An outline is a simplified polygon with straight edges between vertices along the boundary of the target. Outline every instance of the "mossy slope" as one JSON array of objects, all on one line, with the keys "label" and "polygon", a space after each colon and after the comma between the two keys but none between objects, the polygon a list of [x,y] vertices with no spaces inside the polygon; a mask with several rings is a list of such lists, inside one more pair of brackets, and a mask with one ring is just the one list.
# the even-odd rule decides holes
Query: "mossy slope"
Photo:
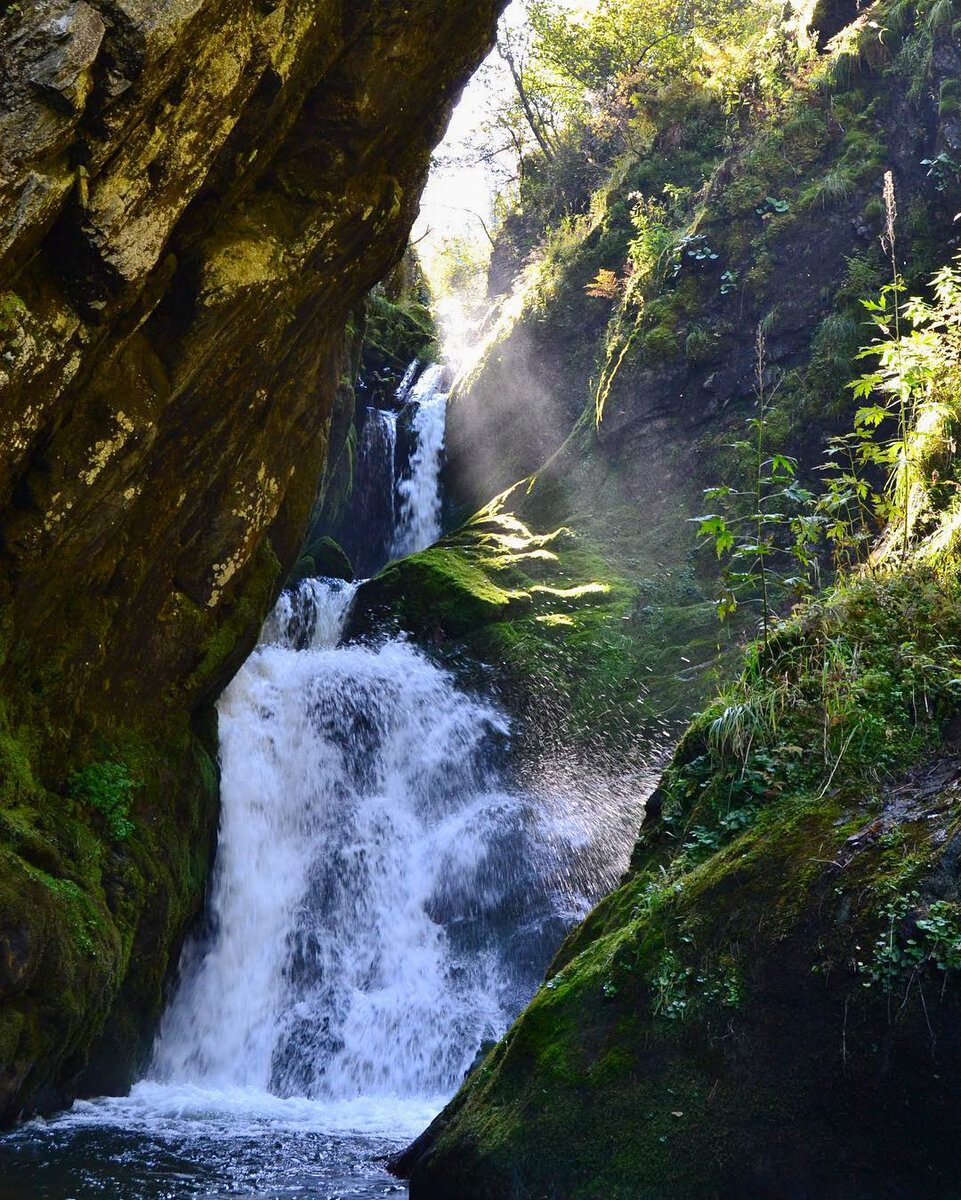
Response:
[{"label": "mossy slope", "polygon": [[865,335],[862,300],[884,283],[880,196],[883,171],[893,169],[900,195],[899,253],[920,284],[951,252],[960,182],[923,166],[942,152],[961,162],[961,127],[940,100],[961,78],[961,63],[947,8],[884,3],[863,14],[822,53],[800,49],[796,27],[774,30],[754,85],[758,102],[732,117],[720,90],[704,80],[677,81],[652,94],[638,94],[635,105],[653,130],[646,148],[623,155],[578,215],[547,230],[539,246],[513,246],[517,264],[532,255],[496,311],[479,361],[455,390],[449,410],[447,484],[454,522],[524,476],[509,505],[532,530],[563,527],[629,591],[630,656],[645,663],[639,682],[650,689],[649,709],[683,719],[715,683],[737,629],[718,632],[710,607],[717,564],[697,543],[695,515],[704,511],[703,490],[719,482],[744,487],[747,469],[739,443],[757,406],[755,345],[759,325],[765,330],[767,373],[766,449],[795,457],[809,476],[822,463],[828,436],[849,430],[854,410],[846,384],[860,371],[855,357]]},{"label": "mossy slope", "polygon": [[[941,727],[956,703],[953,676],[961,630],[961,589],[922,572],[861,583],[785,625],[750,677],[749,690],[761,707],[785,687],[797,688],[783,709],[737,740],[735,703],[708,710],[689,730],[651,807],[627,881],[569,937],[532,1005],[407,1158],[412,1197],[656,1200],[725,1197],[955,1197],[959,1119],[961,909],[957,793],[961,759]],[[821,668],[843,642],[848,669],[842,690],[825,688]]]},{"label": "mossy slope", "polygon": [[689,572],[657,571],[649,549],[652,577],[638,581],[638,559],[626,563],[602,534],[592,538],[567,527],[532,526],[518,515],[533,507],[536,483],[531,479],[504,494],[434,547],[391,564],[358,591],[347,632],[352,637],[375,637],[392,628],[408,633],[472,681],[494,690],[509,709],[523,716],[524,741],[531,749],[552,746],[617,755],[622,770],[632,761],[647,761],[668,730],[676,730],[697,699],[711,694],[733,650],[728,631],[718,629],[708,585]]}]

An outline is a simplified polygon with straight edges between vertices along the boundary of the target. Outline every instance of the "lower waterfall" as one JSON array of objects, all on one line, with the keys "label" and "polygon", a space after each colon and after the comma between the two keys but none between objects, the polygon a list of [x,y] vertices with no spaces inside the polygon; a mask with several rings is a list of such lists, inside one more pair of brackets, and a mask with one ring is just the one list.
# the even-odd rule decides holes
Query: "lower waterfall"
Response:
[{"label": "lower waterfall", "polygon": [[[285,609],[268,625],[263,641],[221,700],[222,810],[220,844],[210,903],[210,936],[185,951],[182,984],[163,1022],[152,1078],[210,1088],[248,1087],[283,1096],[346,1101],[364,1096],[435,1097],[453,1092],[483,1042],[499,1036],[533,991],[564,928],[586,908],[591,880],[577,876],[587,831],[566,827],[505,784],[502,764],[509,727],[502,713],[457,689],[453,679],[407,642],[336,646],[351,589],[340,583],[311,581],[298,594],[300,617],[292,626]],[[312,608],[310,645],[296,649]]]}]

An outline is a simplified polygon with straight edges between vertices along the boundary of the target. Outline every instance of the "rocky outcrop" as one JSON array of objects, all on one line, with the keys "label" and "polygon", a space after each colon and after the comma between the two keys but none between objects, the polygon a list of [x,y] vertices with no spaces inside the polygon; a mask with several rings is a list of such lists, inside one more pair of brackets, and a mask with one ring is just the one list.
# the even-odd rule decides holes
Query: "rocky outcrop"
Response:
[{"label": "rocky outcrop", "polygon": [[[901,569],[814,602],[749,655],[747,676],[694,720],[650,805],[627,878],[567,939],[535,999],[424,1136],[394,1163],[416,1200],[652,1200],[953,1198],[957,1194],[959,998],[953,950],[961,946],[956,749],[943,729],[958,708],[950,688],[913,710],[907,683],[918,646],[947,671],[959,596],[953,547],[942,576]],[[635,643],[610,655],[590,624],[593,657],[565,673],[598,695],[644,688],[683,712],[697,681],[718,664],[704,603],[714,563],[694,549],[703,488],[740,478],[730,446],[757,412],[755,338],[765,338],[766,450],[798,457],[802,472],[822,461],[826,434],[851,428],[850,383],[864,336],[862,300],[891,279],[879,248],[882,173],[893,170],[900,198],[899,253],[920,286],[955,253],[961,135],[955,98],[961,73],[953,11],[876,4],[787,86],[779,102],[730,141],[711,96],[679,84],[666,99],[651,151],[619,167],[584,218],[557,230],[505,306],[479,366],[452,401],[448,479],[466,512],[525,475],[509,501],[515,517],[604,559],[592,577],[615,581],[619,608],[605,620]],[[505,569],[507,537],[490,547],[464,544],[464,531],[425,556],[388,569],[365,593],[419,635],[435,612],[443,634],[475,647],[479,635],[450,621],[450,598],[470,587],[481,606],[456,608],[484,632],[533,591]],[[555,612],[565,623],[526,631],[533,678],[550,637],[580,642],[581,614]],[[558,554],[547,594],[578,581]],[[651,662],[651,647],[674,644],[673,662]],[[510,595],[482,591],[491,580],[514,586]],[[502,639],[486,655],[507,658]],[[843,703],[830,680],[843,677]]]},{"label": "rocky outcrop", "polygon": [[[324,459],[328,423],[345,356],[345,322],[359,299],[402,255],[433,147],[460,86],[490,43],[500,2],[258,0],[26,0],[0,15],[0,760],[0,912],[0,1114],[9,1115],[68,1095],[107,1016],[114,1032],[99,1080],[120,1083],[148,1039],[168,964],[201,893],[215,809],[209,758],[197,733],[199,716],[249,649],[279,582],[297,556]],[[106,803],[111,763],[124,767],[133,833],[111,841],[95,802]],[[99,768],[100,790],[70,785],[72,771]]]},{"label": "rocky outcrop", "polygon": [[[957,701],[944,689],[918,721],[899,690],[914,669],[905,639],[917,636],[931,653],[961,616],[961,589],[923,572],[860,584],[784,624],[753,674],[754,701],[827,660],[829,645],[848,658],[852,704],[843,712],[817,687],[798,688],[778,730],[756,726],[755,753],[717,731],[734,715],[719,702],[694,722],[652,802],[626,880],[567,938],[532,1004],[424,1136],[393,1164],[410,1179],[413,1200],[499,1199],[724,1200],[800,1200],[817,1195],[830,1200],[952,1200],[957,1194],[961,991],[956,968],[961,947],[961,849],[957,829],[959,773],[955,723],[941,742],[938,728]],[[805,754],[826,714],[859,750],[849,762],[836,761],[837,750]]]}]

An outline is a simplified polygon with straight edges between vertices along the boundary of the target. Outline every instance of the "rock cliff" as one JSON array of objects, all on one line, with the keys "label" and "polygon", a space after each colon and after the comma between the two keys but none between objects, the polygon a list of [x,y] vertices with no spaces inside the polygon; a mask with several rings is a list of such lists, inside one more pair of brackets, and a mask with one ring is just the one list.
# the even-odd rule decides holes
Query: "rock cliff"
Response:
[{"label": "rock cliff", "polygon": [[328,423],[348,349],[344,329],[353,307],[402,255],[429,163],[458,90],[491,43],[500,0],[360,0],[25,0],[0,12],[0,1118],[66,1099],[82,1075],[99,1036],[86,1086],[122,1086],[148,1046],[170,964],[201,897],[217,810],[210,703],[253,644],[261,620],[297,554],[324,462]]}]

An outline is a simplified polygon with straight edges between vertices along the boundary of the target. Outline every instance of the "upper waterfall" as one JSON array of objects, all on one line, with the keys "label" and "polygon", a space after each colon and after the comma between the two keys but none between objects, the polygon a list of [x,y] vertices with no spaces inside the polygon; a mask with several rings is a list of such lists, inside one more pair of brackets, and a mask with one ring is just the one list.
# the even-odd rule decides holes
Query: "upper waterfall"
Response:
[{"label": "upper waterfall", "polygon": [[442,506],[440,479],[445,437],[448,393],[445,389],[449,372],[447,367],[437,363],[425,370],[410,392],[408,402],[413,410],[412,426],[415,444],[410,458],[409,471],[400,478],[397,487],[401,503],[398,522],[392,545],[393,556],[399,557],[425,549],[440,537]]},{"label": "upper waterfall", "polygon": [[356,441],[348,500],[333,522],[322,529],[341,544],[360,579],[375,575],[388,561],[426,548],[442,535],[441,469],[443,464],[450,368],[442,364],[423,364],[416,360],[410,364],[388,407],[364,407],[355,418]]}]

